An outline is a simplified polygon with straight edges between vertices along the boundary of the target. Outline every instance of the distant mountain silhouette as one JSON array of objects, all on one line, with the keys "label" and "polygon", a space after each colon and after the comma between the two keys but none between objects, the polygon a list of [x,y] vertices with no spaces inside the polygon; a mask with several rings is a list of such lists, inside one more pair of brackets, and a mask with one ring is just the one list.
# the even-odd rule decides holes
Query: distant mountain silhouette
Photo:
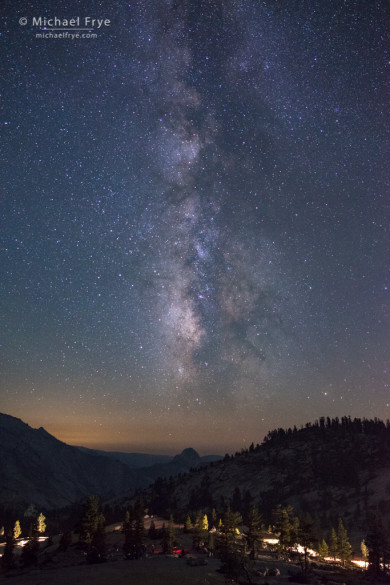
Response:
[{"label": "distant mountain silhouette", "polygon": [[133,469],[138,469],[151,466],[157,464],[166,464],[171,462],[174,456],[164,455],[159,455],[139,453],[131,453],[112,451],[96,450],[83,447],[76,447],[86,454],[104,456],[120,461]]},{"label": "distant mountain silhouette", "polygon": [[[47,510],[64,507],[75,502],[92,493],[97,494],[104,499],[114,498],[125,493],[130,494],[137,489],[146,487],[158,477],[167,477],[180,473],[184,473],[203,464],[203,459],[192,449],[187,449],[181,454],[174,457],[99,451],[70,446],[58,440],[42,428],[34,429],[19,419],[0,412],[0,501],[2,506],[7,507],[21,508],[32,503],[38,507]],[[211,456],[214,460],[221,457]],[[204,459],[208,462],[210,455]]]},{"label": "distant mountain silhouette", "polygon": [[174,457],[173,461],[179,463],[193,464],[196,466],[200,463],[201,459],[198,453],[192,448],[186,448],[179,454]]},{"label": "distant mountain silhouette", "polygon": [[218,461],[222,459],[222,457],[217,455],[212,455],[201,457],[193,448],[187,448],[177,455],[167,464],[157,464],[147,468],[142,469],[143,474],[148,477],[148,484],[152,483],[155,479],[168,477],[186,473],[192,469],[197,469],[207,465],[213,461]]},{"label": "distant mountain silhouette", "polygon": [[145,485],[127,465],[103,456],[87,454],[58,440],[43,429],[34,429],[17,418],[0,413],[0,499],[3,505],[17,505],[33,503],[42,508],[47,509],[66,506],[90,493],[97,493],[105,497],[113,497],[125,491],[129,486],[138,487]]}]

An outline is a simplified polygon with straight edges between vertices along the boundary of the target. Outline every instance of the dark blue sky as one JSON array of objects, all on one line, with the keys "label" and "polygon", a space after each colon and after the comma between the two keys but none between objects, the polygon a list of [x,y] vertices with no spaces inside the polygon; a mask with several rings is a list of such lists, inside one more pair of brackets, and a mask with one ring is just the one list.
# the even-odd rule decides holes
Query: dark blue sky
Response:
[{"label": "dark blue sky", "polygon": [[[2,322],[1,409],[72,443],[134,451],[175,452],[189,444],[202,452],[235,450],[261,440],[270,428],[304,423],[320,416],[389,416],[389,219],[387,109],[386,3],[381,1],[190,1],[84,2],[4,2],[2,31],[5,71],[2,118]],[[62,21],[78,17],[82,29],[86,17],[111,20],[108,26],[79,32]],[[39,18],[59,18],[65,31],[43,30],[32,21]],[[69,38],[76,32],[89,38]]]}]

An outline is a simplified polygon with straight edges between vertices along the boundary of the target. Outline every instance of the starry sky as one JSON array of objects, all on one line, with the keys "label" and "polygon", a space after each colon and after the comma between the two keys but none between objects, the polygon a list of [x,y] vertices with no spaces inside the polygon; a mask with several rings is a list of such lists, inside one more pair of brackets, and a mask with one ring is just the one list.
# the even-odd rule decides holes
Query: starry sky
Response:
[{"label": "starry sky", "polygon": [[[389,272],[389,193],[387,183],[388,61],[385,32],[389,14],[384,0],[239,0],[33,1],[2,1],[2,62],[6,63],[2,95],[1,266],[1,385],[0,410],[46,430],[65,442],[88,447],[174,454],[191,445],[202,454],[232,452],[261,441],[269,429],[303,424],[322,416],[390,417],[389,358],[390,339]],[[81,29],[86,17],[108,19],[110,24],[77,32],[85,38],[56,38],[52,26],[32,23],[37,18],[79,19]]]}]

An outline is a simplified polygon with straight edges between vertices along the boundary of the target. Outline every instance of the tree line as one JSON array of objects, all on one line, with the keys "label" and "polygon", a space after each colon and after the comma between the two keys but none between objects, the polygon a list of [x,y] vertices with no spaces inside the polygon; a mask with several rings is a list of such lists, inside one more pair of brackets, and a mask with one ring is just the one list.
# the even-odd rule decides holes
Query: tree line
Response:
[{"label": "tree line", "polygon": [[[21,558],[22,566],[27,567],[36,564],[38,560],[39,544],[39,537],[45,533],[46,527],[46,519],[42,512],[34,516],[29,516],[29,526],[27,534],[27,538],[22,551]],[[13,568],[15,561],[15,547],[18,540],[22,535],[22,530],[20,521],[16,520],[13,526],[1,527],[1,535],[5,541],[5,545],[2,560],[2,567],[6,570]]]},{"label": "tree line", "polygon": [[[272,511],[268,525],[256,506],[251,506],[245,514],[229,505],[221,514],[214,508],[209,512],[198,510],[196,514],[187,512],[182,531],[192,536],[192,548],[220,558],[222,571],[234,579],[248,572],[251,563],[266,544],[271,535],[275,539],[272,549],[279,558],[291,558],[299,564],[303,576],[307,576],[311,570],[310,558],[313,550],[318,559],[323,561],[333,559],[346,566],[351,562],[352,550],[347,531],[341,518],[328,533],[327,538],[320,537],[315,520],[307,513],[296,515],[292,505],[277,505]],[[153,542],[158,542],[164,554],[180,553],[180,536],[173,513],[169,517],[169,521],[158,530],[152,518],[148,532],[144,526],[145,513],[149,512],[140,493],[133,505],[127,507],[122,516],[123,557],[132,560],[154,552]],[[73,530],[63,530],[57,550],[66,551],[73,543],[74,533],[78,534],[77,545],[85,551],[87,563],[106,562],[106,522],[98,496],[92,495],[85,499],[80,508],[80,515]],[[369,518],[366,538],[361,543],[361,556],[366,560],[368,571],[377,576],[388,572],[390,565],[390,534],[380,518],[373,516]],[[22,566],[26,567],[37,563],[39,544],[38,537],[46,531],[45,516],[41,512],[30,524],[28,537],[21,556]],[[14,547],[21,534],[20,523],[18,519],[5,535],[5,548],[2,560],[3,570],[10,570],[15,564]],[[187,553],[183,548],[181,555]]]}]

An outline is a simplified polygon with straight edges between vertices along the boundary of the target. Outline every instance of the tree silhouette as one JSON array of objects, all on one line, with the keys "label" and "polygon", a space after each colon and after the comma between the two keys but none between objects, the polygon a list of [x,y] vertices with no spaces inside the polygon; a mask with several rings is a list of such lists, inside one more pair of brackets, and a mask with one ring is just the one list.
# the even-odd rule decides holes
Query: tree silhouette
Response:
[{"label": "tree silhouette", "polygon": [[193,527],[192,521],[190,516],[188,514],[185,521],[184,530],[184,532],[188,533],[192,531]]},{"label": "tree silhouette", "polygon": [[261,536],[263,528],[263,523],[262,518],[257,507],[252,507],[248,515],[248,529],[246,534],[246,538],[248,546],[250,550],[251,557],[254,559],[256,554],[256,550],[257,546],[261,546]]},{"label": "tree silhouette", "polygon": [[82,513],[79,524],[79,542],[87,546],[90,546],[94,535],[98,528],[100,511],[99,513],[99,498],[94,495],[90,495],[85,500],[82,507]]},{"label": "tree silhouette", "polygon": [[327,544],[325,540],[323,539],[318,545],[318,552],[319,558],[323,560],[329,556],[329,549]]},{"label": "tree silhouette", "polygon": [[291,505],[285,507],[278,505],[273,515],[273,528],[279,539],[279,548],[282,552],[286,552],[297,543],[299,522],[297,517],[294,516],[294,511]]},{"label": "tree silhouette", "polygon": [[193,527],[192,531],[192,546],[195,550],[200,548],[203,544],[203,532],[201,528],[200,518],[197,518]]},{"label": "tree silhouette", "polygon": [[102,562],[106,560],[105,551],[105,519],[104,515],[100,513],[97,520],[96,528],[93,534],[91,542],[87,555],[87,561],[90,563],[97,563]]},{"label": "tree silhouette", "polygon": [[221,549],[219,544],[218,547],[218,554],[221,561],[221,572],[225,573],[226,577],[229,579],[235,579],[237,582],[242,572],[248,576],[248,572],[249,558],[246,553],[244,542],[236,542],[234,547]]},{"label": "tree silhouette", "polygon": [[302,515],[299,522],[298,535],[298,541],[300,545],[303,549],[303,554],[299,554],[299,560],[301,565],[301,569],[304,576],[308,576],[307,575],[310,569],[309,564],[309,549],[313,547],[314,538],[313,527],[313,521],[310,515],[306,513]]},{"label": "tree silhouette", "polygon": [[175,540],[176,536],[173,518],[171,514],[167,529],[164,524],[164,527],[162,545],[163,552],[166,554],[172,554],[175,544]]},{"label": "tree silhouette", "polygon": [[335,530],[332,526],[329,542],[329,554],[331,558],[336,559],[338,552],[338,544],[337,535]]},{"label": "tree silhouette", "polygon": [[369,556],[369,550],[366,544],[364,538],[361,542],[360,547],[362,555],[367,567],[367,563]]},{"label": "tree silhouette", "polygon": [[134,527],[134,543],[136,551],[136,557],[139,558],[144,555],[144,506],[142,496],[137,500],[134,511],[135,516]]},{"label": "tree silhouette", "polygon": [[85,500],[82,507],[82,512],[79,524],[79,542],[84,545],[87,551],[87,561],[92,563],[105,561],[105,517],[100,511],[100,507],[99,498],[94,495],[90,495]]},{"label": "tree silhouette", "polygon": [[227,577],[237,579],[241,572],[247,572],[248,559],[245,548],[245,540],[239,535],[238,526],[242,521],[242,516],[237,512],[233,512],[229,506],[223,517],[216,541],[216,550],[221,562],[221,571],[225,573]]},{"label": "tree silhouette", "polygon": [[371,515],[368,519],[368,532],[365,540],[368,550],[368,561],[369,565],[368,569],[374,576],[378,576],[386,570],[386,566],[389,562],[390,556],[390,537],[389,532],[383,523],[382,519],[376,515]]},{"label": "tree silhouette", "polygon": [[133,558],[134,538],[134,533],[131,520],[129,511],[126,510],[124,519],[123,524],[122,530],[125,536],[125,540],[123,546],[123,552],[126,558]]},{"label": "tree silhouette", "polygon": [[345,528],[341,519],[339,521],[337,532],[337,552],[343,564],[344,565],[350,561],[352,557],[352,548],[349,542],[347,532]]},{"label": "tree silhouette", "polygon": [[5,535],[6,539],[2,559],[2,568],[6,571],[12,568],[14,564],[14,552],[15,542],[13,530],[8,530]]},{"label": "tree silhouette", "polygon": [[23,566],[26,567],[37,564],[38,560],[39,544],[38,538],[38,534],[36,530],[32,529],[30,532],[29,538],[23,548],[21,557]]}]

